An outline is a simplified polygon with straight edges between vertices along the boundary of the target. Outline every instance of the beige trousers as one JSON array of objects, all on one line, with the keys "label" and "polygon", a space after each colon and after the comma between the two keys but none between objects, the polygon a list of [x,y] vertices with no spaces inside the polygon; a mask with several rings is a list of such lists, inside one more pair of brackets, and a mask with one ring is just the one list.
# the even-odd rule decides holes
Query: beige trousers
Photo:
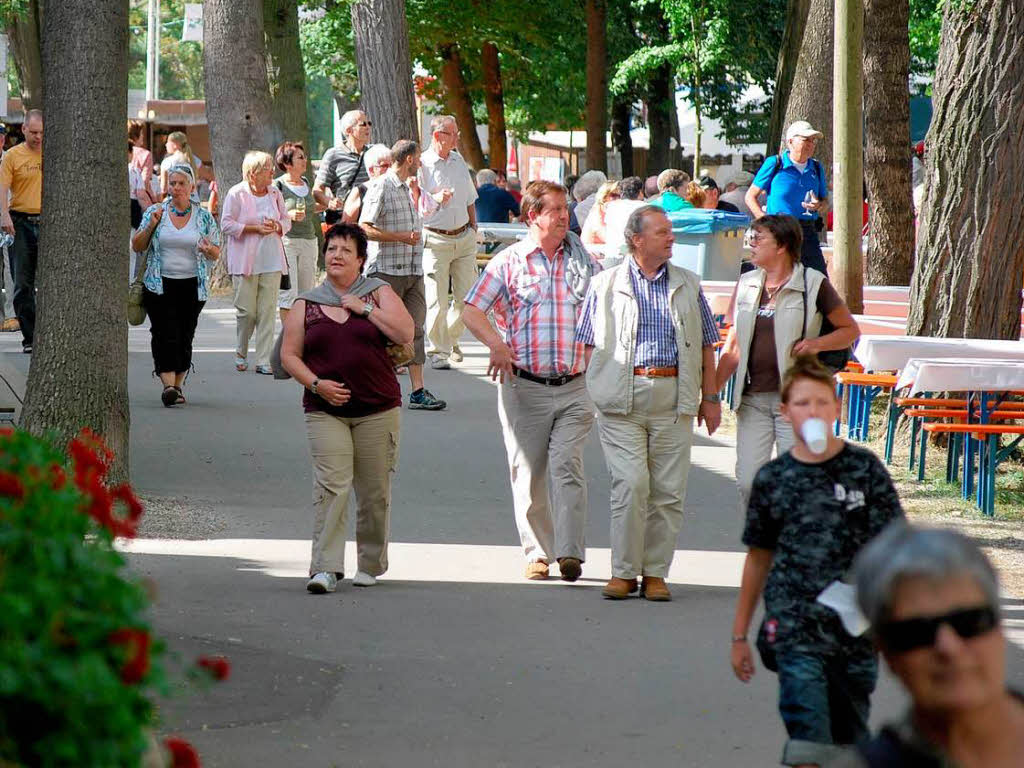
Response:
[{"label": "beige trousers", "polygon": [[314,472],[313,495],[314,519],[310,575],[323,571],[343,573],[346,528],[350,491],[354,489],[356,500],[356,539],[359,571],[375,576],[386,572],[392,475],[397,465],[400,425],[400,408],[394,408],[380,413],[358,418],[343,418],[320,412],[306,413],[305,418]]},{"label": "beige trousers", "polygon": [[269,365],[274,338],[277,298],[280,291],[281,272],[271,272],[252,275],[231,275],[234,289],[234,306],[236,310],[237,340],[236,354],[240,357],[247,357],[249,343],[255,328],[256,336],[256,365]]},{"label": "beige trousers", "polygon": [[585,558],[585,527],[587,507],[587,488],[583,465],[583,450],[594,421],[594,406],[586,391],[585,380],[582,376],[562,386],[548,386],[516,377],[499,386],[499,412],[509,464],[516,524],[527,562],[543,561],[550,563],[561,557]]},{"label": "beige trousers", "polygon": [[286,290],[279,290],[278,301],[278,309],[290,309],[298,295],[312,289],[315,280],[317,261],[318,243],[316,239],[305,239],[284,237],[283,242],[290,278],[290,288]]},{"label": "beige trousers", "polygon": [[[426,327],[427,345],[427,354],[447,358],[463,333],[464,327],[462,320],[465,296],[472,287],[477,277],[476,258],[477,247],[476,233],[472,228],[468,228],[458,236],[450,237],[423,230],[424,242],[423,263],[427,309]],[[451,281],[451,300],[449,300],[449,277]]]},{"label": "beige trousers", "polygon": [[676,414],[677,379],[634,377],[633,409],[627,416],[598,413],[599,433],[611,480],[611,543],[613,576],[631,580],[642,575],[663,578],[667,576],[682,523],[693,433],[693,417]]},{"label": "beige trousers", "polygon": [[746,513],[753,481],[759,469],[772,458],[772,450],[776,448],[776,455],[782,455],[792,448],[794,441],[792,426],[780,414],[781,399],[779,393],[752,393],[743,395],[740,406],[736,413],[737,427],[737,446],[736,479],[740,494],[742,513]]}]

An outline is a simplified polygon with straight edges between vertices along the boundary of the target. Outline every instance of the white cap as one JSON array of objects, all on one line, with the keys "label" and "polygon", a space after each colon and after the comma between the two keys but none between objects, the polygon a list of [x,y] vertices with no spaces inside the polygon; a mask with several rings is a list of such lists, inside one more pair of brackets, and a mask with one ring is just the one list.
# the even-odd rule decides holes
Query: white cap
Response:
[{"label": "white cap", "polygon": [[792,123],[787,129],[786,136],[787,141],[797,137],[803,137],[807,138],[814,137],[820,138],[823,137],[822,132],[815,130],[808,121],[799,120]]}]

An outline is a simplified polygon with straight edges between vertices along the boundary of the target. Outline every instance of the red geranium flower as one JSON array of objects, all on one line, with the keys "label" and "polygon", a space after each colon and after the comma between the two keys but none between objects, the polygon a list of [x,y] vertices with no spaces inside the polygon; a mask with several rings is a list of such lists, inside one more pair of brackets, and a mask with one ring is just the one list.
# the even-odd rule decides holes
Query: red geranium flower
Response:
[{"label": "red geranium flower", "polygon": [[0,472],[0,495],[12,497],[19,500],[24,498],[25,491],[23,483],[18,476],[7,472]]},{"label": "red geranium flower", "polygon": [[136,628],[123,628],[111,634],[109,640],[112,644],[129,646],[131,654],[122,667],[121,672],[121,678],[123,682],[130,685],[138,683],[148,674],[150,666],[150,652],[151,638],[145,630]]},{"label": "red geranium flower", "polygon": [[103,441],[101,437],[91,430],[87,428],[81,431],[79,435],[70,442],[68,448],[74,467],[76,483],[84,492],[87,478],[90,474],[95,473],[101,478],[105,477],[113,458],[113,454]]},{"label": "red geranium flower", "polygon": [[114,535],[132,539],[136,534],[137,527],[144,510],[142,505],[128,484],[122,484],[110,490],[109,495],[112,500],[120,502],[126,507],[127,513],[123,516],[114,516],[111,510],[109,527]]},{"label": "red geranium flower", "polygon": [[230,671],[230,664],[227,658],[223,656],[199,656],[197,659],[197,666],[207,670],[213,678],[219,681],[225,680],[229,677]]},{"label": "red geranium flower", "polygon": [[63,468],[58,464],[54,463],[50,465],[51,488],[54,490],[60,490],[66,485],[66,474]]},{"label": "red geranium flower", "polygon": [[172,737],[165,739],[164,744],[170,752],[172,757],[172,768],[201,768],[198,754],[193,746],[183,739],[179,737]]}]

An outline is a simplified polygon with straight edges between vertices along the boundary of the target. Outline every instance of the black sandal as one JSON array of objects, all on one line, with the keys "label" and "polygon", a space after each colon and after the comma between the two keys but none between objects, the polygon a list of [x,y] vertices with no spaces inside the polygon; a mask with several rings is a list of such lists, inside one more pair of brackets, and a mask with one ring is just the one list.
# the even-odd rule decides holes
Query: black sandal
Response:
[{"label": "black sandal", "polygon": [[177,392],[177,397],[175,403],[180,405],[188,403],[185,398],[184,399],[182,388],[176,386],[175,388]]},{"label": "black sandal", "polygon": [[171,407],[177,403],[180,392],[175,386],[166,386],[161,395],[161,401],[165,407]]}]

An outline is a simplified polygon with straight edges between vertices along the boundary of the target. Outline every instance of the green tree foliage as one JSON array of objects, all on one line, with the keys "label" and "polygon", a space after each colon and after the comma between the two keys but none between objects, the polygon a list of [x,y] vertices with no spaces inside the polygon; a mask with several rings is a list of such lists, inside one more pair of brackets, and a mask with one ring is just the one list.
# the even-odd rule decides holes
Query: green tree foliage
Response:
[{"label": "green tree foliage", "polygon": [[[204,99],[202,45],[198,42],[181,40],[185,0],[161,0],[160,73],[159,95],[161,99]],[[148,8],[148,0],[131,0],[129,22],[129,89],[146,89],[146,75]]]},{"label": "green tree foliage", "polygon": [[326,78],[334,90],[344,101],[358,101],[358,83],[353,32],[351,22],[351,12],[348,2],[330,2],[326,6],[307,4],[300,12],[300,41],[307,78]]},{"label": "green tree foliage", "polygon": [[935,71],[941,34],[943,7],[943,0],[910,0],[910,20],[909,27],[910,37],[911,71],[912,77],[922,78],[930,81]]}]

